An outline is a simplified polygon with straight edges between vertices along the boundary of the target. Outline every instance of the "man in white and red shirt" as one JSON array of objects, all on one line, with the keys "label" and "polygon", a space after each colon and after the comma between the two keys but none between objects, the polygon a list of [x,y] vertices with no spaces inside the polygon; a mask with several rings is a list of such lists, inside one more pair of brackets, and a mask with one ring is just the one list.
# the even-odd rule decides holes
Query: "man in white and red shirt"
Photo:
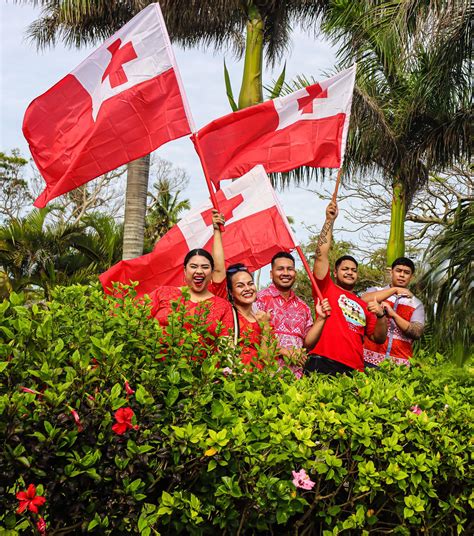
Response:
[{"label": "man in white and red shirt", "polygon": [[279,252],[272,259],[270,276],[272,280],[270,286],[258,292],[256,303],[257,309],[271,313],[271,321],[283,355],[290,357],[295,356],[300,350],[302,360],[306,361],[306,354],[301,351],[305,349],[312,349],[320,336],[326,319],[326,314],[330,309],[328,302],[324,300],[322,304],[317,304],[318,316],[317,322],[313,322],[311,311],[307,304],[295,294],[292,288],[296,280],[295,260],[291,254],[284,252]]},{"label": "man in white and red shirt", "polygon": [[421,337],[424,329],[425,319],[423,303],[411,293],[407,288],[415,273],[415,265],[411,260],[405,257],[401,257],[392,262],[391,273],[391,285],[384,287],[371,287],[361,297],[367,303],[375,299],[384,306],[389,322],[387,340],[382,344],[377,344],[369,340],[364,341],[364,359],[367,366],[377,366],[386,359],[390,359],[398,364],[410,365],[409,361],[413,354],[413,342]]}]

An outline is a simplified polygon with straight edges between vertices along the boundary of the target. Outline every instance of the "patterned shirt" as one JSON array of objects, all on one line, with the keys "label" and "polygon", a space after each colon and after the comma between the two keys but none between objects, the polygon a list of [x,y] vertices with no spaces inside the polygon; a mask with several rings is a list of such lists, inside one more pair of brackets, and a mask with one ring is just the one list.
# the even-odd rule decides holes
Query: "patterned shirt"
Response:
[{"label": "patterned shirt", "polygon": [[313,324],[311,311],[307,304],[302,300],[291,290],[288,298],[285,298],[272,282],[269,287],[258,292],[257,296],[256,307],[260,310],[271,313],[273,330],[278,339],[280,347],[290,349],[303,347],[304,339],[309,330]]},{"label": "patterned shirt", "polygon": [[[389,318],[387,338],[384,344],[378,344],[366,339],[364,346],[364,360],[374,365],[378,365],[386,359],[392,359],[395,363],[409,365],[409,360],[413,354],[413,340],[400,330],[393,318]],[[386,300],[398,315],[409,322],[415,322],[424,325],[425,321],[424,307],[421,301],[415,297],[410,298],[393,295],[386,299]],[[374,292],[391,288],[388,286],[384,287],[374,287],[368,288],[366,292]]]}]

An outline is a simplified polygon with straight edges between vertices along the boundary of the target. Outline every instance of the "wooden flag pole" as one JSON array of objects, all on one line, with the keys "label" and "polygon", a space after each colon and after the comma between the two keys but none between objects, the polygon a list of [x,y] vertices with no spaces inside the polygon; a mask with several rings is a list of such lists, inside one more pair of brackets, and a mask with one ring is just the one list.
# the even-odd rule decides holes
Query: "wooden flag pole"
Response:
[{"label": "wooden flag pole", "polygon": [[[212,184],[210,179],[206,163],[202,152],[197,132],[191,135],[191,140],[193,143],[200,160],[203,171],[213,207],[220,213],[220,211],[216,195]],[[220,231],[224,233],[224,225],[219,224]]]},{"label": "wooden flag pole", "polygon": [[317,284],[316,280],[312,271],[310,268],[305,256],[299,245],[297,245],[296,250],[298,253],[306,271],[311,282],[313,289],[315,292],[317,296],[321,301],[322,303],[323,297],[323,296]]},{"label": "wooden flag pole", "polygon": [[340,184],[341,180],[342,170],[342,165],[339,169],[336,180],[335,188],[332,197],[332,201],[335,202],[337,201],[337,197]]}]

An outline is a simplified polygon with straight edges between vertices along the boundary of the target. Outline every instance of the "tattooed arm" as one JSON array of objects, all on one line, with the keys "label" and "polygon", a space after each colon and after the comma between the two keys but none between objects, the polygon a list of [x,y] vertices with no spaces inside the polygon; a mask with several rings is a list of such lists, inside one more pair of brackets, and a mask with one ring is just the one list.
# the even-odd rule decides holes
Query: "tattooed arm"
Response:
[{"label": "tattooed arm", "polygon": [[338,208],[336,202],[331,201],[326,210],[326,219],[320,233],[315,254],[314,274],[317,279],[323,279],[327,274],[329,267],[328,253],[331,245],[334,222],[338,214]]},{"label": "tattooed arm", "polygon": [[401,316],[397,314],[389,304],[385,302],[384,307],[386,311],[388,317],[393,318],[393,319],[400,330],[407,336],[415,340],[420,339],[423,333],[424,329],[424,325],[420,322],[415,321],[411,322],[402,318]]}]

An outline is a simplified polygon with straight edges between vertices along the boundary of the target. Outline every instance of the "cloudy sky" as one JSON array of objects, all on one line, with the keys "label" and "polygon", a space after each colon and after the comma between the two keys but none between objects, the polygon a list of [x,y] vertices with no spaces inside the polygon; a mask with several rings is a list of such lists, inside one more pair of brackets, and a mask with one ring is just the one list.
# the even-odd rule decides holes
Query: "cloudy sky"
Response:
[{"label": "cloudy sky", "polygon": [[[1,32],[1,143],[0,150],[5,151],[18,147],[24,155],[30,156],[27,144],[21,132],[22,119],[28,104],[36,97],[48,89],[87,57],[92,49],[67,49],[60,45],[52,49],[38,52],[33,44],[25,40],[25,31],[30,22],[37,18],[40,11],[31,7],[9,3],[0,6],[2,23]],[[196,125],[198,129],[213,119],[230,112],[223,81],[223,61],[225,57],[229,69],[235,95],[238,95],[243,64],[232,56],[231,52],[216,52],[212,50],[196,49],[183,50],[174,48],[184,85]],[[287,81],[299,74],[320,78],[334,66],[335,58],[334,51],[328,43],[311,35],[306,35],[295,28],[293,40],[286,56],[287,66]],[[291,187],[279,193],[286,213],[295,219],[295,227],[298,239],[304,241],[308,234],[305,225],[312,225],[319,229],[324,220],[325,203],[320,201],[305,188]],[[199,162],[189,139],[184,138],[169,143],[158,149],[157,154],[186,169],[191,178],[189,186],[185,193],[193,205],[197,205],[208,195]],[[271,84],[279,75],[282,65],[278,65],[274,71],[265,71],[264,84]],[[331,188],[330,179],[325,186]]]}]

